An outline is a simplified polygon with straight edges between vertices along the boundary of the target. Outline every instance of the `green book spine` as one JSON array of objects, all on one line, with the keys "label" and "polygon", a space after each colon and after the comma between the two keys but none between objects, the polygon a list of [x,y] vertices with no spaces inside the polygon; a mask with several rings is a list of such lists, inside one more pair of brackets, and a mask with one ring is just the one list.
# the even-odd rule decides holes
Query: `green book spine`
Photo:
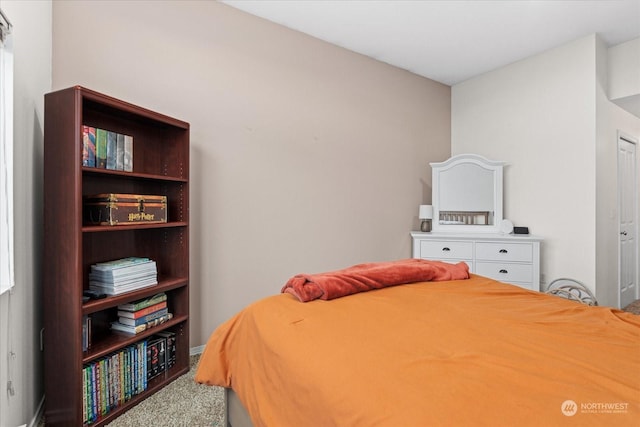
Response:
[{"label": "green book spine", "polygon": [[96,166],[99,168],[106,168],[107,162],[107,131],[102,129],[96,128]]},{"label": "green book spine", "polygon": [[159,303],[167,300],[167,295],[164,293],[160,293],[148,299],[143,300],[132,303],[123,304],[118,306],[119,310],[129,311],[133,312]]}]

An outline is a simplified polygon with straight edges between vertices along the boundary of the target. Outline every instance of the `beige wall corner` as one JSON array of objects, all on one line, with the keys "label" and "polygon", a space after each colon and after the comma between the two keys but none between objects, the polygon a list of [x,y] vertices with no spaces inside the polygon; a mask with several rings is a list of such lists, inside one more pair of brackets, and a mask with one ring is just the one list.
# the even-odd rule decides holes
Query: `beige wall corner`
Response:
[{"label": "beige wall corner", "polygon": [[[418,206],[431,200],[429,161],[442,161],[450,155],[450,87],[443,85],[321,41],[216,2],[136,2],[54,2],[53,85],[56,89],[78,84],[190,122],[191,144],[191,347],[203,344],[213,328],[250,302],[278,292],[286,280],[294,274],[340,268],[359,262],[410,257],[410,230],[418,226]],[[83,20],[79,16],[99,16],[100,20]]]}]

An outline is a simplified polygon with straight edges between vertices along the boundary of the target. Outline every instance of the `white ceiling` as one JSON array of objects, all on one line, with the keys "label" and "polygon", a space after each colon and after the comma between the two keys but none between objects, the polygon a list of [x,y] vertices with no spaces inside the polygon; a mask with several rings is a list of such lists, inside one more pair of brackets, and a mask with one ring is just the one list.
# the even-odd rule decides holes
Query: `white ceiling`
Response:
[{"label": "white ceiling", "polygon": [[557,0],[535,1],[516,0],[490,1],[479,0],[473,1],[333,0],[221,0],[225,4],[328,42],[410,71],[448,85],[453,85],[472,77],[593,33],[598,33],[609,47],[640,36],[640,0],[571,1]]}]

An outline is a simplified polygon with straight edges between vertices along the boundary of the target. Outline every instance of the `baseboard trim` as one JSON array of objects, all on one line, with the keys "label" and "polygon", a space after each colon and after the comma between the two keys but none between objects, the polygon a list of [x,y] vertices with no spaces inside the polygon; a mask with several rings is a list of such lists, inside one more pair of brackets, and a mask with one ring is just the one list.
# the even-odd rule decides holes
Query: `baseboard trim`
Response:
[{"label": "baseboard trim", "polygon": [[190,348],[190,356],[198,355],[202,353],[204,351],[205,345],[203,345],[199,346]]}]

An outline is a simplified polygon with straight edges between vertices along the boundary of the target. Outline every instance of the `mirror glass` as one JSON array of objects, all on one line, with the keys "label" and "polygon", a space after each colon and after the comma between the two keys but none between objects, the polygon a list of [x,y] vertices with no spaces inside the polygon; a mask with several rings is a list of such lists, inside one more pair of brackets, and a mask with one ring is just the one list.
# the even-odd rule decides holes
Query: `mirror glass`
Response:
[{"label": "mirror glass", "polygon": [[443,163],[432,163],[433,181],[433,194],[432,201],[434,213],[433,230],[444,231],[497,232],[502,218],[502,171],[504,163],[491,161],[477,155],[464,154],[453,157]]}]

